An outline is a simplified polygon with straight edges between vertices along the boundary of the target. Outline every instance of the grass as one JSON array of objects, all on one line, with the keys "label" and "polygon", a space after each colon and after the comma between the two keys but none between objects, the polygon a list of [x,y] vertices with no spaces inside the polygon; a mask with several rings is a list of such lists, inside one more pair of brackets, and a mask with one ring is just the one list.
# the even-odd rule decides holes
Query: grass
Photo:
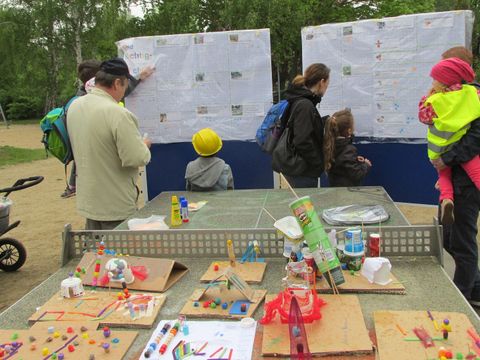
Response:
[{"label": "grass", "polygon": [[19,148],[8,146],[0,146],[0,168],[9,165],[13,165],[21,163],[30,162],[46,158],[45,151],[44,149],[27,149]]}]

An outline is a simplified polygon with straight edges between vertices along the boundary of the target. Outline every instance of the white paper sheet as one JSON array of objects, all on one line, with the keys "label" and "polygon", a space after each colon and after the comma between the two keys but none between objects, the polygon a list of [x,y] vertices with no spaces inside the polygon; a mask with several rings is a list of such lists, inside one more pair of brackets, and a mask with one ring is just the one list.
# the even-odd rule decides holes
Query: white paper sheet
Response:
[{"label": "white paper sheet", "polygon": [[155,66],[155,71],[149,78],[139,84],[135,90],[126,100],[126,107],[138,116],[141,134],[147,130],[150,138],[156,143],[190,142],[193,134],[201,128],[208,127],[213,129],[225,140],[253,140],[258,127],[272,103],[272,81],[270,39],[269,29],[142,37],[125,39],[117,42],[119,53],[127,62],[131,72],[137,74],[146,66]]},{"label": "white paper sheet", "polygon": [[[189,334],[186,337],[181,331],[175,336],[169,345],[165,354],[161,356],[158,351],[163,341],[157,346],[157,350],[148,358],[149,360],[166,359],[172,359],[172,351],[178,343],[182,340],[189,343],[193,349],[199,349],[207,342],[207,346],[200,352],[206,354],[202,356],[192,356],[188,358],[201,360],[208,359],[215,351],[221,347],[227,350],[222,358],[229,358],[230,349],[233,349],[231,360],[242,360],[251,359],[256,329],[256,321],[253,326],[246,328],[241,327],[240,322],[236,321],[187,321]],[[161,320],[156,328],[142,353],[140,360],[146,359],[144,353],[148,348],[149,344],[153,342],[166,322],[169,322],[172,326],[176,320]],[[216,358],[222,353],[223,349],[213,357]],[[165,340],[166,336],[162,339]]]},{"label": "white paper sheet", "polygon": [[363,20],[357,22],[321,25],[302,29],[302,57],[304,69],[311,64],[317,62],[324,63],[331,68],[330,86],[320,105],[322,115],[330,114],[344,107],[351,107],[355,119],[357,136],[403,139],[408,138],[425,139],[427,127],[418,121],[418,104],[421,98],[429,89],[432,81],[429,75],[431,67],[440,60],[441,54],[450,47],[462,45],[470,47],[473,24],[473,16],[471,11],[453,11],[438,13],[417,14],[381,19]]}]

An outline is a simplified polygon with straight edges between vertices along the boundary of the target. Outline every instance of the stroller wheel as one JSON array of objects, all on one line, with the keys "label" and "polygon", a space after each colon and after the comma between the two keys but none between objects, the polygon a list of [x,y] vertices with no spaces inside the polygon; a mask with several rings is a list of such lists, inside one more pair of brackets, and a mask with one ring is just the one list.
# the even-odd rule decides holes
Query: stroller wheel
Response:
[{"label": "stroller wheel", "polygon": [[22,243],[15,239],[11,238],[2,238],[0,241],[0,269],[7,272],[17,271],[25,262],[26,258],[26,250]]}]

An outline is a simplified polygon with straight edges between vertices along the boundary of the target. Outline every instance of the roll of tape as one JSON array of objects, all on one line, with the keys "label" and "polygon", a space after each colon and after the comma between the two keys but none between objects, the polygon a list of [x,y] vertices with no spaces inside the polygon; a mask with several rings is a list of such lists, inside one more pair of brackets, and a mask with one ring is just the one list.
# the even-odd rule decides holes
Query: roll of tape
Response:
[{"label": "roll of tape", "polygon": [[255,320],[254,319],[250,317],[245,317],[247,318],[242,318],[240,322],[240,326],[244,328],[248,328],[253,326],[255,324]]}]

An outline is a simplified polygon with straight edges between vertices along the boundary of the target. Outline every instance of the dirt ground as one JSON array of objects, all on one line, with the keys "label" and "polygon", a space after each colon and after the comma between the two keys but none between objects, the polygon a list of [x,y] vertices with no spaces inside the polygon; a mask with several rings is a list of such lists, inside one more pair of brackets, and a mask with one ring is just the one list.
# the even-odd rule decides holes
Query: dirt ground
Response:
[{"label": "dirt ground", "polygon": [[[39,175],[44,176],[45,180],[37,186],[28,189],[13,193],[9,197],[14,201],[10,221],[22,220],[22,224],[7,235],[21,241],[27,249],[27,260],[25,264],[19,271],[12,273],[5,273],[0,271],[0,282],[7,291],[3,291],[0,300],[0,311],[13,303],[57,270],[60,266],[62,243],[61,235],[64,225],[70,223],[74,229],[82,229],[84,224],[84,219],[77,214],[75,208],[75,197],[61,200],[60,195],[65,187],[64,167],[54,157],[30,163],[16,165],[0,168],[0,188],[8,187],[20,178]],[[40,141],[42,134],[38,125],[18,125],[14,124],[8,129],[0,124],[0,146],[7,145],[24,148],[42,148]],[[432,224],[432,218],[436,212],[436,207],[399,204],[400,209],[411,223],[420,224]]]},{"label": "dirt ground", "polygon": [[[10,223],[21,219],[20,226],[9,232],[6,236],[15,238],[23,243],[27,250],[27,260],[25,264],[19,271],[10,273],[0,272],[0,282],[7,291],[3,291],[0,300],[0,310],[12,304],[58,269],[60,265],[60,257],[62,246],[62,240],[61,235],[65,224],[70,223],[77,229],[83,227],[84,221],[75,211],[75,197],[61,200],[60,195],[65,187],[64,167],[59,161],[53,158],[49,158],[44,160],[0,168],[0,188],[12,186],[16,179],[40,175],[45,178],[43,182],[34,187],[9,194],[9,198],[14,201],[10,217]],[[13,125],[8,129],[0,125],[0,145],[7,145],[25,148],[42,148],[40,141],[42,133],[38,125]]]}]

